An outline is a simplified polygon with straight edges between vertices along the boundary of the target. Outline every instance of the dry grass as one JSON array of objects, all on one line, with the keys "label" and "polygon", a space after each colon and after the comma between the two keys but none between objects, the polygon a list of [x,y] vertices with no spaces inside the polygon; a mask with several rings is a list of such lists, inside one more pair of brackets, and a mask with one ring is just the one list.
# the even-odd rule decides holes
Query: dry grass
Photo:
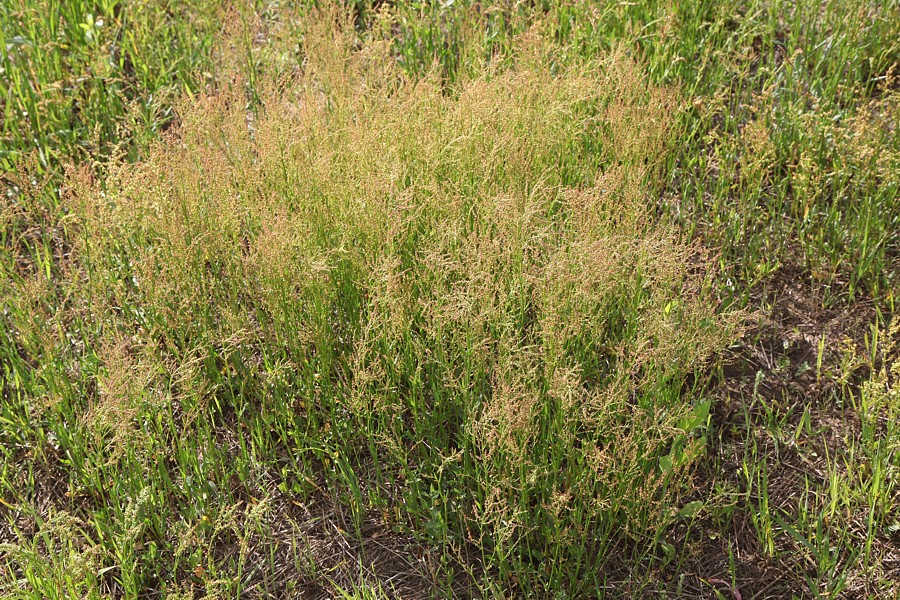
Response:
[{"label": "dry grass", "polygon": [[[400,70],[382,43],[362,43],[334,14],[315,20],[304,35],[304,71],[258,92],[258,116],[247,117],[241,83],[181,106],[179,127],[150,149],[143,163],[115,168],[103,183],[75,177],[70,203],[78,231],[69,286],[88,303],[71,309],[95,325],[91,340],[103,376],[80,421],[97,436],[107,466],[128,459],[151,470],[158,460],[178,461],[177,445],[211,427],[282,419],[280,434],[259,429],[238,444],[239,460],[271,470],[284,452],[292,456],[275,478],[296,502],[324,493],[348,510],[358,533],[372,506],[380,506],[457,564],[476,564],[498,584],[522,591],[599,585],[588,574],[610,559],[611,547],[627,539],[645,548],[674,517],[704,442],[694,431],[705,424],[706,405],[697,397],[705,361],[735,336],[735,318],[715,313],[704,254],[649,218],[660,167],[672,142],[679,103],[677,90],[648,83],[638,63],[618,52],[552,73],[541,64],[553,46],[534,29],[518,40],[511,67],[475,73],[448,89],[433,76],[411,79]],[[211,497],[202,514],[219,511],[218,524],[234,511]],[[153,421],[176,423],[178,432],[153,434]],[[141,537],[122,532],[125,548]]]}]

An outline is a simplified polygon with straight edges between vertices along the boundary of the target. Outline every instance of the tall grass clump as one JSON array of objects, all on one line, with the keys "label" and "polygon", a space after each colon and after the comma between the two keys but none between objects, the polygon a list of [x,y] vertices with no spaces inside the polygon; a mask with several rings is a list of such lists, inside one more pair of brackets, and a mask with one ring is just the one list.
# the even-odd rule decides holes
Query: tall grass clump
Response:
[{"label": "tall grass clump", "polygon": [[[372,512],[463,567],[477,586],[492,581],[506,590],[599,593],[610,561],[644,557],[687,500],[693,462],[703,454],[709,403],[702,398],[708,361],[735,336],[734,318],[717,313],[704,253],[651,219],[681,104],[676,90],[649,83],[639,64],[620,51],[553,70],[543,66],[553,44],[535,31],[517,37],[508,66],[482,69],[448,87],[434,74],[412,79],[392,60],[388,44],[360,41],[346,22],[320,17],[306,24],[303,72],[257,88],[260,110],[249,114],[241,83],[181,105],[179,126],[151,148],[144,163],[116,167],[102,184],[85,173],[72,179],[67,203],[74,231],[63,304],[48,319],[59,327],[41,329],[30,316],[40,309],[42,273],[24,273],[20,285],[34,290],[35,308],[9,313],[9,328],[37,361],[52,355],[58,367],[31,374],[49,393],[23,402],[36,414],[60,413],[47,422],[75,493],[87,498],[117,552],[99,563],[127,564],[131,589],[140,590],[164,564],[182,570],[188,555],[163,543],[181,524],[209,522],[261,489],[304,503],[325,493],[346,513],[357,537]],[[110,495],[107,488],[120,473],[128,495]]]}]

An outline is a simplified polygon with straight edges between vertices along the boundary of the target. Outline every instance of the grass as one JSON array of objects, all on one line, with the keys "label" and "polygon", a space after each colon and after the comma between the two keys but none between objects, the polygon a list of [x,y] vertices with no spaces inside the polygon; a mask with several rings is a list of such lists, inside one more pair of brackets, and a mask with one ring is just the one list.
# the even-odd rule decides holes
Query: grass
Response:
[{"label": "grass", "polygon": [[96,159],[108,154],[112,146],[133,135],[136,147],[158,133],[172,118],[168,96],[202,89],[204,81],[195,76],[208,65],[220,10],[215,3],[176,2],[58,1],[36,2],[13,0],[0,7],[5,42],[1,56],[4,98],[2,167],[12,170],[27,153],[36,153],[41,169],[52,170],[71,159]]},{"label": "grass", "polygon": [[847,0],[827,2],[565,3],[406,3],[354,6],[153,2],[63,3],[22,1],[2,7],[4,115],[0,356],[0,594],[4,597],[599,597],[891,597],[897,595],[898,325],[893,317],[900,246],[898,91],[900,5]]}]

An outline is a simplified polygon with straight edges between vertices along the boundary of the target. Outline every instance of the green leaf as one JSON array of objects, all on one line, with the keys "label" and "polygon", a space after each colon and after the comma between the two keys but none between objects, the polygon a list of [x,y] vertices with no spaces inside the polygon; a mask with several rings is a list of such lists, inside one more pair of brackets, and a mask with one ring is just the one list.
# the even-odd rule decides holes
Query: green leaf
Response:
[{"label": "green leaf", "polygon": [[705,505],[703,501],[698,500],[687,503],[679,510],[677,514],[679,518],[690,519],[694,518]]},{"label": "green leaf", "polygon": [[681,420],[680,426],[685,433],[689,433],[698,428],[707,424],[712,402],[710,398],[700,402],[696,405],[688,416]]}]

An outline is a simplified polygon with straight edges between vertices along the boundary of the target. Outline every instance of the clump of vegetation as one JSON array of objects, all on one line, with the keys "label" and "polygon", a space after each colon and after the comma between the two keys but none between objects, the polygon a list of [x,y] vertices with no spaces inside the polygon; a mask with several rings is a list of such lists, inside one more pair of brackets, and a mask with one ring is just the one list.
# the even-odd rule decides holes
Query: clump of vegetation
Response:
[{"label": "clump of vegetation", "polygon": [[[56,316],[91,323],[99,379],[74,430],[94,441],[75,471],[81,494],[103,498],[107,482],[90,480],[97,469],[148,473],[164,460],[179,462],[173,435],[212,448],[231,468],[221,474],[198,462],[199,473],[138,481],[122,495],[170,498],[172,484],[213,481],[219,491],[190,509],[179,502],[157,526],[172,533],[205,515],[216,523],[227,497],[271,495],[273,483],[288,499],[304,503],[325,491],[360,533],[373,508],[395,515],[390,520],[464,565],[472,553],[495,585],[522,591],[596,589],[595,575],[617,545],[629,539],[643,549],[676,516],[692,462],[701,455],[709,403],[698,397],[706,359],[733,339],[734,320],[716,314],[702,253],[648,218],[661,161],[670,147],[678,101],[675,91],[649,84],[634,61],[620,54],[552,74],[543,66],[547,43],[535,35],[523,36],[513,67],[466,78],[448,91],[432,76],[411,80],[378,44],[350,50],[356,37],[326,19],[307,32],[305,73],[259,94],[262,109],[248,124],[241,89],[204,98],[182,112],[180,130],[152,149],[143,163],[118,169],[103,185],[78,188],[72,211],[78,218],[71,283],[86,302]],[[228,425],[251,433],[238,448],[226,448],[213,432]],[[44,334],[15,322],[23,336]]]}]

